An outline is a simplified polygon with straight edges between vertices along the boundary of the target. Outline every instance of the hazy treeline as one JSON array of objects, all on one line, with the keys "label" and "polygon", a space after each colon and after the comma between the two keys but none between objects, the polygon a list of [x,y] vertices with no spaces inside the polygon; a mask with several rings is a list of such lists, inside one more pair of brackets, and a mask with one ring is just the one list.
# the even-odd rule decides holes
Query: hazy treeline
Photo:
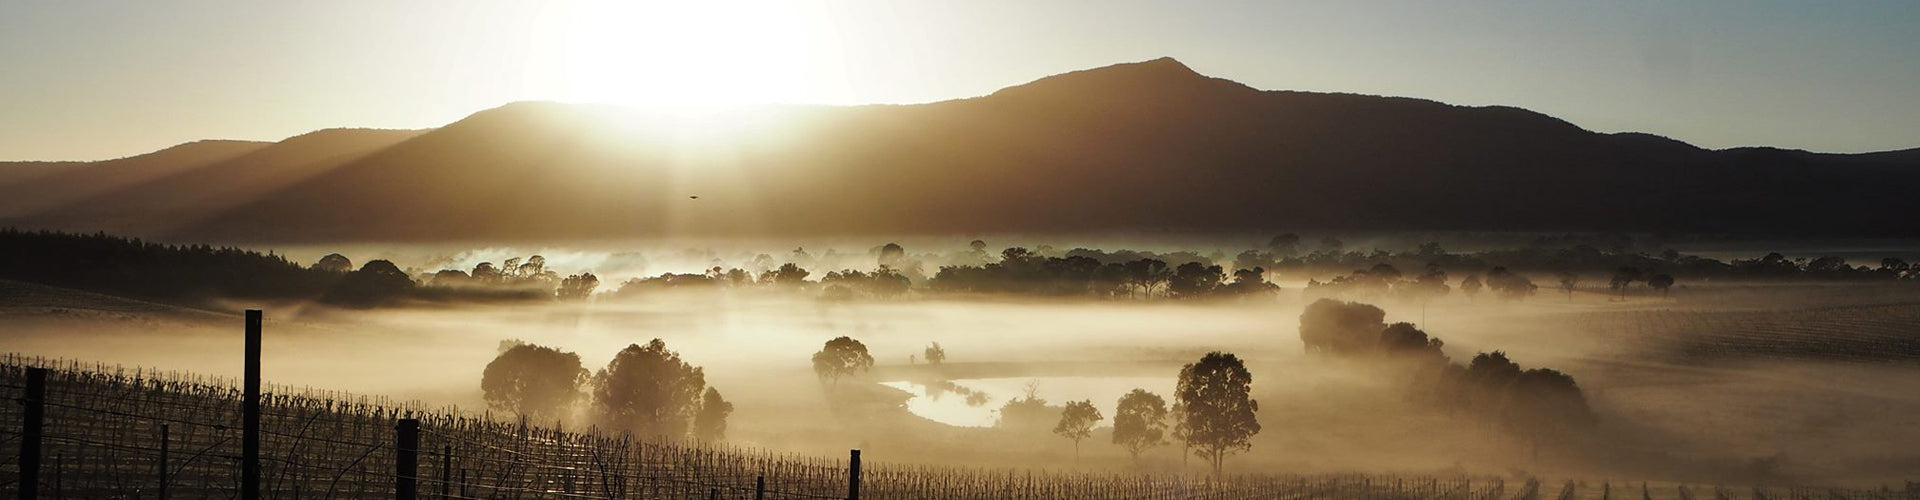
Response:
[{"label": "hazy treeline", "polygon": [[[695,273],[667,273],[624,281],[609,292],[590,269],[562,275],[538,255],[427,273],[413,273],[383,259],[357,265],[344,255],[330,254],[304,267],[281,256],[236,248],[199,245],[168,245],[97,233],[92,235],[0,229],[1,278],[149,299],[191,301],[215,297],[307,299],[344,307],[372,307],[409,302],[580,300],[605,291],[618,298],[661,290],[709,287],[752,287],[808,291],[829,299],[890,298],[916,293],[1002,294],[1112,298],[1254,297],[1279,289],[1272,281],[1307,278],[1309,290],[1317,295],[1374,298],[1390,295],[1426,300],[1456,291],[1471,296],[1483,290],[1504,298],[1522,298],[1545,286],[1572,292],[1583,283],[1605,282],[1621,295],[1636,284],[1663,292],[1677,285],[1715,280],[1920,281],[1920,267],[1892,257],[1859,266],[1835,256],[1793,260],[1779,253],[1728,262],[1666,250],[1654,255],[1617,244],[1605,251],[1588,240],[1545,237],[1523,248],[1454,253],[1433,242],[1404,252],[1348,250],[1338,238],[1323,238],[1309,251],[1299,235],[1285,234],[1228,258],[1224,252],[1109,250],[1010,247],[993,254],[977,239],[960,252],[912,254],[894,242],[875,247],[860,259],[831,251],[817,257],[797,248],[782,260],[760,253],[731,268],[720,263]],[[859,260],[870,264],[831,269]],[[945,263],[928,273],[928,263]]]},{"label": "hazy treeline", "polygon": [[1373,305],[1322,298],[1308,306],[1300,318],[1299,336],[1308,354],[1358,362],[1399,377],[1412,399],[1454,415],[1462,413],[1527,438],[1537,453],[1541,444],[1593,425],[1595,418],[1573,376],[1548,368],[1524,369],[1500,351],[1478,353],[1465,365],[1453,362],[1443,351],[1444,342],[1408,322],[1385,324],[1385,311]]},{"label": "hazy treeline", "polygon": [[303,266],[278,255],[230,247],[199,245],[169,245],[99,233],[81,234],[8,229],[0,229],[0,279],[9,279],[137,298],[192,300],[219,297],[260,298],[294,298],[317,297],[337,284],[342,276]]}]

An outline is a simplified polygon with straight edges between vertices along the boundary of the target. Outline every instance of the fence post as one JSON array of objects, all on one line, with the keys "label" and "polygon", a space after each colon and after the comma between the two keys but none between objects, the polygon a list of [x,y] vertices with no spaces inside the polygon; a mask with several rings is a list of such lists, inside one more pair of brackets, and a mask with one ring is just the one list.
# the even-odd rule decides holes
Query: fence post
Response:
[{"label": "fence post", "polygon": [[242,478],[241,500],[260,500],[260,428],[262,311],[255,309],[245,310],[245,357],[243,405]]},{"label": "fence post", "polygon": [[756,476],[754,500],[764,500],[765,488],[765,484],[764,475]]},{"label": "fence post", "polygon": [[449,500],[451,492],[451,472],[452,468],[451,453],[451,445],[443,445],[443,463],[441,471],[441,500]]},{"label": "fence post", "polygon": [[48,370],[44,368],[27,368],[27,384],[24,402],[22,437],[19,461],[20,465],[18,495],[20,500],[38,500],[38,476],[41,465],[41,449],[43,429],[45,386]]},{"label": "fence post", "polygon": [[160,432],[160,449],[158,462],[159,472],[158,496],[159,500],[169,500],[169,476],[170,428],[168,424],[162,424]]},{"label": "fence post", "polygon": [[400,419],[396,425],[397,435],[395,470],[396,480],[396,499],[401,500],[417,500],[417,484],[416,484],[419,432],[419,421],[415,419]]},{"label": "fence post", "polygon": [[860,473],[861,455],[861,450],[857,449],[852,449],[850,456],[849,481],[848,489],[848,500],[859,500],[859,495],[861,475]]}]

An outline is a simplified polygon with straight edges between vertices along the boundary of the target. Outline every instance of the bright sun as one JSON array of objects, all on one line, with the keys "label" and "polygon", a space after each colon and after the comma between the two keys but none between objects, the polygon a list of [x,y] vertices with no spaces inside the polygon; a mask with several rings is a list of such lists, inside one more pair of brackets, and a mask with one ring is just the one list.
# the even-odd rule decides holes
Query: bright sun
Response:
[{"label": "bright sun", "polygon": [[568,100],[654,107],[706,107],[772,103],[839,101],[846,91],[838,76],[838,42],[828,18],[802,1],[674,1],[562,0],[551,6],[540,38],[552,41],[544,55],[554,62],[556,90]]}]

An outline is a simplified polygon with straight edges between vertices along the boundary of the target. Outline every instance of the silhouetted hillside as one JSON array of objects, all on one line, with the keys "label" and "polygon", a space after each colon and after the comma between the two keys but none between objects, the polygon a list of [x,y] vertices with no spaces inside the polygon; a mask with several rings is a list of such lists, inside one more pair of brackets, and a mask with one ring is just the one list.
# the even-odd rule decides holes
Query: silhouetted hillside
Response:
[{"label": "silhouetted hillside", "polygon": [[421,131],[399,130],[331,129],[308,133],[252,150],[242,155],[196,166],[117,190],[77,200],[62,207],[29,214],[32,221],[57,227],[82,227],[117,233],[154,233],[197,222],[230,209],[274,194],[301,181],[322,175],[334,168],[418,135]]},{"label": "silhouetted hillside", "polygon": [[[1062,74],[976,98],[905,106],[773,107],[680,122],[669,114],[604,106],[528,103],[506,105],[356,157],[277,187],[268,195],[193,220],[141,222],[136,234],[221,241],[460,240],[744,235],[774,237],[889,234],[1330,230],[1664,231],[1781,235],[1920,235],[1920,220],[1897,215],[1920,211],[1911,189],[1920,178],[1920,151],[1841,155],[1761,148],[1710,151],[1652,134],[1598,134],[1552,117],[1512,107],[1464,107],[1417,99],[1256,89],[1198,74],[1171,58]],[[153,204],[131,195],[120,203],[21,220],[21,224],[91,231]],[[212,180],[166,187],[170,193],[225,187]]]},{"label": "silhouetted hillside", "polygon": [[15,217],[49,209],[66,206],[92,196],[105,194],[208,164],[233,158],[266,147],[270,143],[226,140],[203,140],[179,145],[151,153],[124,158],[90,163],[40,162],[0,163],[0,168],[12,171],[37,171],[23,175],[0,175],[0,179],[14,178],[0,185],[0,217]]}]

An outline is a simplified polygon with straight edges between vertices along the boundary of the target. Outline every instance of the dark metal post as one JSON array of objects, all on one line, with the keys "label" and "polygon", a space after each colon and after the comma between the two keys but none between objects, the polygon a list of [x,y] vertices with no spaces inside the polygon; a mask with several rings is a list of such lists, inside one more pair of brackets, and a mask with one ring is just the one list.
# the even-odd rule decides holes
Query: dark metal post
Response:
[{"label": "dark metal post", "polygon": [[159,469],[158,500],[169,500],[169,486],[170,480],[169,476],[170,428],[168,424],[162,424],[160,432],[160,447],[158,463]]},{"label": "dark metal post", "polygon": [[849,475],[849,489],[848,500],[859,500],[860,478],[861,480],[860,467],[860,460],[861,450],[857,449],[851,450]]},{"label": "dark metal post", "polygon": [[754,500],[764,500],[765,488],[764,474],[756,477]]},{"label": "dark metal post", "polygon": [[260,425],[262,310],[245,310],[245,357],[243,407],[242,476],[241,500],[260,500]]},{"label": "dark metal post", "polygon": [[28,368],[27,373],[27,385],[24,403],[23,422],[23,430],[19,461],[20,465],[18,495],[20,500],[38,500],[38,476],[41,466],[42,429],[44,414],[45,386],[48,370],[44,368]]},{"label": "dark metal post", "polygon": [[396,427],[397,437],[395,470],[396,478],[396,499],[401,500],[417,500],[417,484],[416,484],[419,432],[419,421],[415,419],[400,419]]},{"label": "dark metal post", "polygon": [[451,498],[451,473],[452,469],[451,454],[451,445],[443,445],[443,463],[441,473],[441,480],[442,484],[441,491],[441,500],[447,500]]}]

